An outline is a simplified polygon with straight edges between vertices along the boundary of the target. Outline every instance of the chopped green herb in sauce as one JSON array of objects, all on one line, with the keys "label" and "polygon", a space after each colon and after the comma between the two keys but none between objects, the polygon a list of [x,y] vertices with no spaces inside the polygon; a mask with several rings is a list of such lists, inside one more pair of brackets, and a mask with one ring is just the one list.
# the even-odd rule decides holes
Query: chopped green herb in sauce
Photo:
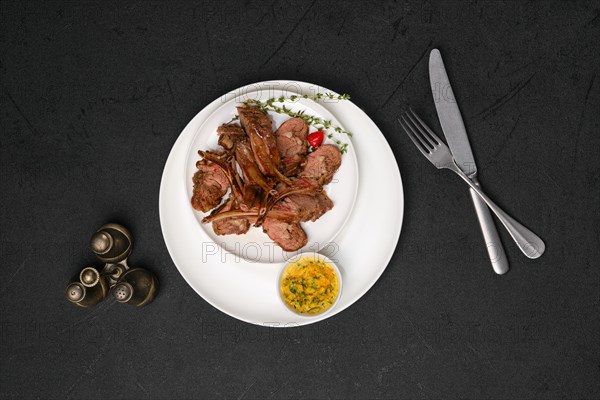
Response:
[{"label": "chopped green herb in sauce", "polygon": [[282,297],[289,307],[300,313],[313,315],[321,313],[330,308],[335,301],[339,293],[339,280],[335,270],[329,263],[312,256],[307,256],[301,258],[295,262],[288,265],[283,274],[280,287]]}]

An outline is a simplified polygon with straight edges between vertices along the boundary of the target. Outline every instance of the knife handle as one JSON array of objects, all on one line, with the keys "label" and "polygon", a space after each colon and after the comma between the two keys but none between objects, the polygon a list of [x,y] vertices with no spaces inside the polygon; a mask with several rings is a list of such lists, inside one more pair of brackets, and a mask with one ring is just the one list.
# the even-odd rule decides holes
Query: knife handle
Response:
[{"label": "knife handle", "polygon": [[[474,190],[471,188],[469,189],[479,221],[482,232],[492,266],[494,270],[497,274],[505,274],[509,269],[508,259],[507,258],[500,238],[488,206],[485,203]],[[470,180],[478,187],[481,187],[476,177],[474,177]]]}]

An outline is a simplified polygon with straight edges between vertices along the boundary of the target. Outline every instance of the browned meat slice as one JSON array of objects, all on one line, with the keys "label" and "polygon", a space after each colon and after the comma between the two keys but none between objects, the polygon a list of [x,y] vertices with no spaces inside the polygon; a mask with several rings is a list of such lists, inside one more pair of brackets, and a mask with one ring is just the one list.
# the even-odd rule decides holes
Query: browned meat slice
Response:
[{"label": "browned meat slice", "polygon": [[229,186],[228,178],[221,168],[213,162],[204,159],[195,163],[198,170],[193,177],[193,194],[191,200],[192,207],[196,210],[206,212],[217,206],[226,192]]},{"label": "browned meat slice", "polygon": [[280,183],[276,186],[277,194],[270,199],[271,205],[274,204],[285,197],[289,196],[293,194],[313,194],[319,192],[323,190],[322,186],[314,178],[292,178],[289,185]]},{"label": "browned meat slice", "polygon": [[333,208],[333,203],[324,191],[312,194],[294,194],[285,198],[273,206],[272,211],[285,211],[290,212],[297,216],[297,220],[302,222],[315,221],[328,211]]},{"label": "browned meat slice", "polygon": [[240,205],[240,209],[247,211],[251,209],[256,209],[260,208],[262,200],[265,196],[264,192],[257,184],[253,184],[245,186],[245,190],[244,194],[243,201]]},{"label": "browned meat slice", "polygon": [[[333,207],[333,203],[323,189],[323,185],[330,183],[341,162],[341,153],[335,145],[323,145],[308,155],[308,125],[300,118],[292,118],[283,123],[274,134],[269,116],[254,106],[238,107],[241,125],[225,124],[218,128],[219,143],[225,151],[197,151],[202,158],[196,165],[198,169],[193,178],[194,187],[191,202],[194,209],[205,212],[212,210],[201,222],[211,224],[216,235],[241,234],[247,233],[251,225],[262,226],[265,233],[285,251],[295,251],[305,246],[309,240],[300,223],[316,220]],[[230,197],[218,205],[228,189],[232,189]]]},{"label": "browned meat slice", "polygon": [[247,233],[250,227],[249,219],[243,218],[228,218],[213,222],[213,226],[214,232],[218,235],[225,235],[234,234],[238,235]]},{"label": "browned meat slice", "polygon": [[[218,235],[239,234],[237,235],[247,233],[250,227],[250,224],[247,218],[239,217],[231,217],[213,221],[212,224],[214,232]],[[224,206],[219,209],[218,212],[224,212],[231,211],[235,206],[235,200],[231,197],[225,201]]]},{"label": "browned meat slice", "polygon": [[[259,217],[259,213],[257,209],[246,210],[234,209],[229,211],[215,212],[203,218],[202,223],[214,222],[226,219],[239,218],[244,218],[248,220],[250,224],[255,224]],[[266,215],[272,219],[276,219],[284,222],[293,223],[300,222],[298,215],[290,211],[282,210],[275,210],[271,209]]]},{"label": "browned meat slice", "polygon": [[320,185],[325,185],[331,182],[334,174],[341,164],[341,153],[337,146],[329,144],[326,144],[321,146],[307,156],[306,163],[303,171],[298,175],[301,177],[316,179]]},{"label": "browned meat slice", "polygon": [[281,163],[280,158],[272,128],[272,124],[268,115],[256,107],[250,106],[246,106],[237,108],[241,124],[249,137],[255,160],[260,170],[264,176],[276,176]]},{"label": "browned meat slice", "polygon": [[323,189],[314,178],[293,178],[290,182],[290,186],[283,183],[278,184],[276,188],[278,193],[275,196],[269,197],[268,200],[261,209],[260,217],[256,220],[255,226],[260,226],[273,206],[288,196],[295,194],[315,194],[321,192]]},{"label": "browned meat slice", "polygon": [[308,151],[308,127],[304,120],[300,118],[293,118],[283,122],[275,133],[277,147],[284,165],[283,171],[284,175],[289,176],[295,175],[299,171]]},{"label": "browned meat slice", "polygon": [[233,149],[235,145],[239,140],[243,140],[247,138],[245,131],[243,130],[241,126],[233,124],[223,124],[217,128],[217,132],[219,137],[219,141],[218,142],[225,150],[229,151]]},{"label": "browned meat slice", "polygon": [[261,172],[257,165],[248,137],[243,129],[239,125],[229,124],[225,124],[220,126],[217,130],[219,137],[219,144],[225,148],[231,154],[233,154],[242,171],[246,187],[256,184],[266,192],[274,194],[276,193],[272,188],[272,186]]},{"label": "browned meat slice", "polygon": [[263,231],[278,245],[285,251],[295,251],[305,246],[308,240],[306,233],[303,230],[299,223],[290,223],[272,218],[266,218],[263,224]]},{"label": "browned meat slice", "polygon": [[234,196],[240,201],[243,197],[243,186],[236,169],[235,160],[227,152],[221,151],[205,151],[199,150],[198,153],[203,159],[213,163],[217,166],[221,168],[227,179],[230,187]]},{"label": "browned meat slice", "polygon": [[272,187],[273,185],[268,182],[257,166],[250,144],[246,138],[237,142],[235,149],[235,157],[242,171],[246,185],[258,184],[265,192],[275,194],[276,192]]}]

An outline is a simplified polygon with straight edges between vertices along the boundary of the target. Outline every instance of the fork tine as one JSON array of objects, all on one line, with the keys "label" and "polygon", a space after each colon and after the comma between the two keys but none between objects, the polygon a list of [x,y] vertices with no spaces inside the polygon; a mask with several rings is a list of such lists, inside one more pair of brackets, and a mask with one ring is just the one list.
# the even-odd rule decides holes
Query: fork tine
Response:
[{"label": "fork tine", "polygon": [[402,127],[409,137],[414,143],[419,150],[425,157],[429,157],[429,152],[430,154],[431,149],[424,144],[420,139],[418,139],[411,127],[407,123],[405,120],[403,124],[403,122],[401,119],[397,119]]},{"label": "fork tine", "polygon": [[440,138],[436,135],[420,117],[409,107],[409,110],[415,118],[419,121],[420,125],[424,128],[429,135],[431,139],[435,142],[436,145],[443,143]]},{"label": "fork tine", "polygon": [[411,115],[407,112],[406,114],[407,116],[418,131],[420,135],[423,139],[425,141],[429,144],[432,149],[436,149],[435,148],[439,143],[432,139],[427,133],[421,125],[422,124],[418,121]]},{"label": "fork tine", "polygon": [[433,142],[420,132],[418,127],[418,123],[412,119],[407,113],[403,113],[402,117],[407,126],[410,128],[414,136],[419,139],[419,140],[430,153],[434,148],[435,146]]},{"label": "fork tine", "polygon": [[424,150],[428,153],[432,152],[433,146],[425,140],[424,139],[414,127],[410,120],[406,119],[406,115],[402,115],[401,117],[405,127],[405,130],[409,130],[407,131],[411,133],[409,134],[418,141]]}]

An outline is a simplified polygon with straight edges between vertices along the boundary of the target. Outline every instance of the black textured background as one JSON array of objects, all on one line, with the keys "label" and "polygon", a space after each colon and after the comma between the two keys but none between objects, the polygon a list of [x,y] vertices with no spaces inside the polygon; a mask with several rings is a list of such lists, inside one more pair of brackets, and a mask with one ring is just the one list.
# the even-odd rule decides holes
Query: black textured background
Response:
[{"label": "black textured background", "polygon": [[[4,0],[0,3],[1,223],[0,272],[0,398],[16,398],[392,398],[539,399],[600,397],[599,322],[599,276],[600,24],[600,2],[323,2],[151,2],[25,2]],[[346,93],[377,122],[396,154],[405,187],[405,222],[395,255],[379,282],[354,306],[325,322],[299,329],[277,330],[247,325],[220,313],[195,294],[178,273],[164,245],[158,219],[158,189],[164,162],[180,131],[199,110],[223,93],[248,83],[272,79],[300,79]],[[545,239],[548,251],[538,261],[527,260],[501,230],[512,268],[506,276],[496,276],[485,258],[478,225],[465,188],[456,178],[431,168],[399,129],[395,119],[408,102],[438,128],[429,86],[426,57],[433,46],[442,49],[479,164],[481,181],[492,198]],[[62,293],[68,278],[86,264],[96,263],[87,246],[92,231],[108,220],[121,221],[134,231],[135,249],[131,262],[151,268],[159,275],[162,290],[153,304],[139,311],[110,301],[88,311],[69,304]]]}]

